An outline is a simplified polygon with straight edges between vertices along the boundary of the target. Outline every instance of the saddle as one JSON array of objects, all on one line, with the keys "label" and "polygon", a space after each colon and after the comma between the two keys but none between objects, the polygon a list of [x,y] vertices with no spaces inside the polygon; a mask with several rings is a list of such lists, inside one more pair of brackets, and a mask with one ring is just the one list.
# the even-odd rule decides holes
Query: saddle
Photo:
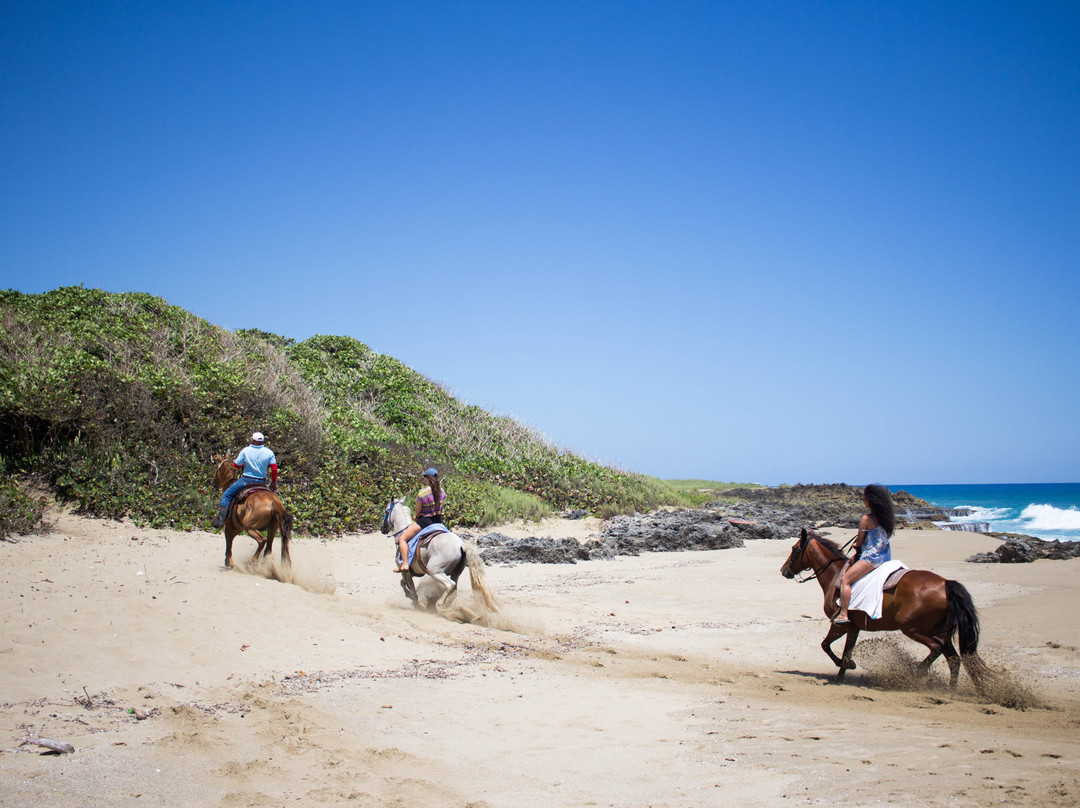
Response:
[{"label": "saddle", "polygon": [[883,592],[888,591],[896,587],[904,575],[911,571],[908,567],[901,567],[888,576],[882,587]]},{"label": "saddle", "polygon": [[232,500],[231,508],[235,507],[241,503],[253,493],[259,491],[272,491],[269,487],[262,483],[255,483],[246,486],[239,491]]},{"label": "saddle", "polygon": [[413,557],[412,565],[415,565],[418,569],[413,571],[413,577],[422,577],[427,574],[427,570],[422,561],[420,555],[420,549],[424,547],[436,536],[450,532],[448,528],[440,530],[434,530],[422,536],[410,540],[410,544],[414,541],[416,542],[415,551]]},{"label": "saddle", "polygon": [[436,530],[426,534],[418,539],[417,549],[425,546],[436,536],[450,532],[447,528],[443,530]]},{"label": "saddle", "polygon": [[865,612],[870,619],[878,619],[881,615],[884,594],[895,588],[903,576],[911,570],[903,565],[900,561],[894,559],[871,571],[853,583],[849,610]]}]

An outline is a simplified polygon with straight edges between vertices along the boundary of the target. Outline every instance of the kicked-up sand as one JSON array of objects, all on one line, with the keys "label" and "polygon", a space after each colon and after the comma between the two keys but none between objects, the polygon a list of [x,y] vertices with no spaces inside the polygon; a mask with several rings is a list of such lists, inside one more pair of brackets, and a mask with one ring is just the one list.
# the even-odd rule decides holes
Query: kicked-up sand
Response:
[{"label": "kicked-up sand", "polygon": [[[818,584],[797,584],[778,573],[792,541],[756,541],[724,551],[655,554],[555,566],[489,566],[486,580],[502,608],[478,625],[460,624],[411,608],[391,571],[392,543],[380,534],[349,535],[335,540],[293,539],[293,575],[223,569],[221,534],[169,532],[60,514],[53,532],[0,547],[0,805],[5,806],[528,806],[1068,806],[1080,804],[1080,559],[1016,565],[964,563],[968,555],[997,547],[997,540],[973,534],[898,530],[894,556],[966,584],[982,616],[981,656],[1003,675],[995,691],[978,694],[964,672],[957,692],[947,690],[947,665],[939,660],[926,683],[911,674],[925,649],[897,634],[862,635],[855,669],[841,685],[819,644],[827,631]],[[508,534],[586,538],[600,523],[557,521],[498,529]],[[42,738],[74,746],[63,755],[25,741]],[[237,538],[236,558],[248,559],[255,542]]]}]

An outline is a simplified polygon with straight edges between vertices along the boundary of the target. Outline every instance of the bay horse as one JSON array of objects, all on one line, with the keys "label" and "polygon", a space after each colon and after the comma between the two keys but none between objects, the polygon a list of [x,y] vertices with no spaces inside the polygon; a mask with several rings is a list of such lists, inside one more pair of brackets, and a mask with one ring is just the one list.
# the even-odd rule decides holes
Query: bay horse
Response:
[{"label": "bay horse", "polygon": [[[294,518],[285,508],[278,495],[266,487],[252,486],[242,498],[243,491],[234,498],[223,527],[225,538],[225,567],[235,567],[232,557],[233,539],[241,532],[245,532],[258,543],[251,561],[271,557],[275,535],[279,529],[281,533],[281,564],[286,567],[292,566],[288,547]],[[214,482],[217,488],[223,491],[236,480],[238,471],[229,457],[217,456]],[[265,531],[265,538],[260,531]]]},{"label": "bay horse", "polygon": [[[452,606],[457,590],[458,580],[464,570],[468,568],[473,591],[480,595],[489,610],[498,611],[494,598],[487,587],[483,561],[473,542],[464,541],[452,531],[435,534],[417,547],[413,560],[408,569],[401,573],[401,587],[416,608],[421,606],[413,578],[428,575],[444,590],[434,605],[434,610],[443,617],[464,622],[473,622],[480,616],[464,606]],[[393,499],[389,504],[383,518],[381,532],[391,536],[396,540],[398,535],[412,523],[411,511],[404,503],[404,499]]]},{"label": "bay horse", "polygon": [[[950,669],[950,687],[956,689],[962,660],[977,689],[981,688],[993,675],[977,652],[980,629],[978,614],[968,590],[961,584],[925,570],[909,570],[895,587],[884,592],[881,618],[873,619],[864,611],[850,610],[851,623],[831,625],[820,646],[838,667],[837,680],[842,681],[847,670],[856,669],[852,656],[860,631],[899,631],[927,647],[930,654],[917,666],[920,675],[927,675],[931,664],[943,653]],[[795,543],[781,569],[781,574],[789,579],[806,570],[813,574],[804,580],[817,579],[823,591],[825,616],[831,618],[836,611],[836,597],[844,564],[849,560],[835,542],[803,528],[800,540]],[[832,644],[843,635],[847,637],[841,658],[832,651]],[[952,638],[958,631],[960,654],[953,645]]]}]

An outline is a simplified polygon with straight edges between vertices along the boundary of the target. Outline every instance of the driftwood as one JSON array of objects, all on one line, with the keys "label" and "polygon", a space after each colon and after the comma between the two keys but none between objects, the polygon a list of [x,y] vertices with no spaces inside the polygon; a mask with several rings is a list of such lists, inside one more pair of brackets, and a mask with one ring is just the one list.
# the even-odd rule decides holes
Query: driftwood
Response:
[{"label": "driftwood", "polygon": [[75,749],[72,745],[45,738],[28,738],[20,743],[20,747],[28,744],[40,746],[61,754],[69,754],[74,753]]}]

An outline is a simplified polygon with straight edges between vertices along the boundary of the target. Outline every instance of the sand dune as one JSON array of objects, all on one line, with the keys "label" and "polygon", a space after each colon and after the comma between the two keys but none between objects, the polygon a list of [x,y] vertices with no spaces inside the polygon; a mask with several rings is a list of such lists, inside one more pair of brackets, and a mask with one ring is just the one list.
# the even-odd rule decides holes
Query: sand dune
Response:
[{"label": "sand dune", "polygon": [[[982,611],[982,657],[1007,674],[1005,692],[980,696],[964,674],[958,692],[947,691],[943,661],[925,686],[904,676],[922,647],[897,635],[866,635],[846,685],[832,684],[834,670],[818,645],[825,633],[820,590],[779,576],[790,543],[758,541],[733,550],[644,556],[561,566],[494,566],[487,580],[503,608],[483,625],[462,625],[411,608],[391,571],[391,544],[380,534],[294,542],[294,582],[220,568],[223,540],[219,534],[170,532],[62,515],[52,533],[0,546],[5,573],[0,592],[0,806],[170,806],[397,805],[424,806],[674,806],[1079,804],[1080,795],[1080,627],[1079,560],[979,566],[963,559],[997,543],[979,535],[900,530],[893,544],[898,558],[964,582]],[[596,523],[555,522],[499,528],[507,535],[585,536]],[[71,743],[77,751],[60,756],[20,742],[38,736]],[[247,558],[255,543],[238,539],[238,558]]]}]

